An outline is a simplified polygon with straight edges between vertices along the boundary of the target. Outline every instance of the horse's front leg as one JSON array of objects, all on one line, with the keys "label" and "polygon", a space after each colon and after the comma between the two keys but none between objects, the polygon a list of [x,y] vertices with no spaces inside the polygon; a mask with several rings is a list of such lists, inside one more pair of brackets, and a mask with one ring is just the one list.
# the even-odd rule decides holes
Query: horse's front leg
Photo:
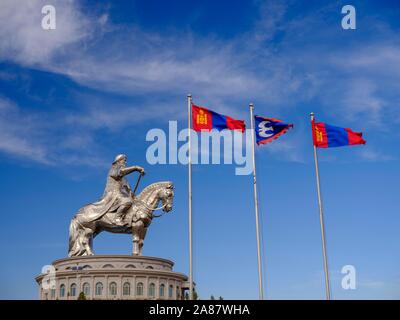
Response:
[{"label": "horse's front leg", "polygon": [[133,249],[133,255],[139,255],[141,254],[140,245],[139,247],[140,241],[140,236],[144,227],[144,226],[143,222],[139,220],[139,221],[132,223],[132,231]]}]

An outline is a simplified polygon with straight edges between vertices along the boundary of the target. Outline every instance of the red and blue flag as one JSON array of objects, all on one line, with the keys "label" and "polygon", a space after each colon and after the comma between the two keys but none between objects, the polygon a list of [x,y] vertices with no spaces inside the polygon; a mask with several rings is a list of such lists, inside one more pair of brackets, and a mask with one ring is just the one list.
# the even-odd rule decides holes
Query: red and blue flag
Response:
[{"label": "red and blue flag", "polygon": [[280,120],[272,118],[268,118],[255,115],[254,118],[255,122],[255,126],[256,142],[259,146],[261,144],[266,144],[277,138],[286,132],[289,128],[293,127],[293,124],[288,124],[284,123]]},{"label": "red and blue flag", "polygon": [[192,103],[192,119],[193,129],[196,131],[209,131],[213,129],[216,129],[220,131],[224,129],[233,130],[239,130],[244,133],[245,129],[245,124],[243,120],[237,120],[232,118],[228,116],[222,115],[203,107],[197,106]]},{"label": "red and blue flag", "polygon": [[348,128],[344,128],[330,125],[326,123],[312,121],[313,142],[315,146],[321,148],[325,148],[347,146],[352,145],[365,144],[366,142],[362,137],[362,132],[354,132]]}]

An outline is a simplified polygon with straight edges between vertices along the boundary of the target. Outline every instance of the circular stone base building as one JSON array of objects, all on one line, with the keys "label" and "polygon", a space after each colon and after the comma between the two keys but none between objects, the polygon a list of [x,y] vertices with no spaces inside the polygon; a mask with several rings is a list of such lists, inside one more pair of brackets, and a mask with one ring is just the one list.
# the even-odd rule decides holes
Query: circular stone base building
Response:
[{"label": "circular stone base building", "polygon": [[147,299],[158,300],[182,300],[185,296],[185,290],[189,289],[186,275],[173,271],[173,262],[162,258],[139,256],[113,255],[95,255],[93,256],[75,257],[56,260],[48,269],[48,273],[41,274],[35,278],[39,286],[39,299],[44,300],[76,300],[82,292],[87,300],[142,300]]}]

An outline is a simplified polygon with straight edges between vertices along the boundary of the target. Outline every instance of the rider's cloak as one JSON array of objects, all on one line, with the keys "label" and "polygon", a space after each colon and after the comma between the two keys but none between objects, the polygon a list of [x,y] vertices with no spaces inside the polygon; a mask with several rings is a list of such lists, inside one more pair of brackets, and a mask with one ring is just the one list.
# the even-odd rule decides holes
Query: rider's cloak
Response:
[{"label": "rider's cloak", "polygon": [[112,166],[108,174],[105,190],[102,197],[99,201],[86,205],[79,210],[76,217],[79,219],[84,219],[85,222],[91,222],[99,219],[108,212],[115,212],[122,204],[126,204],[128,202],[133,203],[133,194],[128,181],[121,172],[121,169],[126,166],[122,164],[116,163],[112,165]]}]

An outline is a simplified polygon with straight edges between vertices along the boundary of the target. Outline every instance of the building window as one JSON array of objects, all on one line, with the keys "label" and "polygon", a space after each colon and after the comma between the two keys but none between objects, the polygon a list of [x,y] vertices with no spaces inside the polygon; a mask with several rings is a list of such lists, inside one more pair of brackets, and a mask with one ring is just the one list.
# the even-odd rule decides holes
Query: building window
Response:
[{"label": "building window", "polygon": [[99,283],[96,283],[95,289],[95,293],[97,296],[101,296],[102,294],[103,288],[103,284],[101,282],[97,282]]},{"label": "building window", "polygon": [[180,291],[178,285],[176,288],[176,299],[179,300],[180,298]]},{"label": "building window", "polygon": [[169,298],[173,298],[173,285],[170,285],[169,287],[168,294]]},{"label": "building window", "polygon": [[61,285],[60,286],[60,295],[59,293],[60,297],[64,297],[65,295],[65,285],[63,284]]},{"label": "building window", "polygon": [[74,297],[75,295],[76,297],[76,291],[77,287],[75,283],[73,283],[72,285],[71,283],[70,290],[70,296]]},{"label": "building window", "polygon": [[115,282],[111,282],[109,285],[109,294],[112,295],[116,295],[117,293],[117,284]]},{"label": "building window", "polygon": [[83,285],[83,292],[86,297],[88,297],[90,294],[90,287],[89,283],[85,282]]},{"label": "building window", "polygon": [[136,287],[136,295],[138,296],[142,296],[143,294],[143,283],[139,282]]},{"label": "building window", "polygon": [[54,288],[50,290],[50,294],[52,299],[55,299],[56,292],[56,288],[55,290]]},{"label": "building window", "polygon": [[159,290],[159,295],[160,297],[164,297],[165,293],[165,285],[163,284],[161,284]]},{"label": "building window", "polygon": [[129,296],[130,294],[130,283],[126,282],[125,282],[123,286],[123,295],[125,296]]},{"label": "building window", "polygon": [[148,296],[151,298],[155,298],[155,285],[154,283],[150,283],[148,291]]}]

